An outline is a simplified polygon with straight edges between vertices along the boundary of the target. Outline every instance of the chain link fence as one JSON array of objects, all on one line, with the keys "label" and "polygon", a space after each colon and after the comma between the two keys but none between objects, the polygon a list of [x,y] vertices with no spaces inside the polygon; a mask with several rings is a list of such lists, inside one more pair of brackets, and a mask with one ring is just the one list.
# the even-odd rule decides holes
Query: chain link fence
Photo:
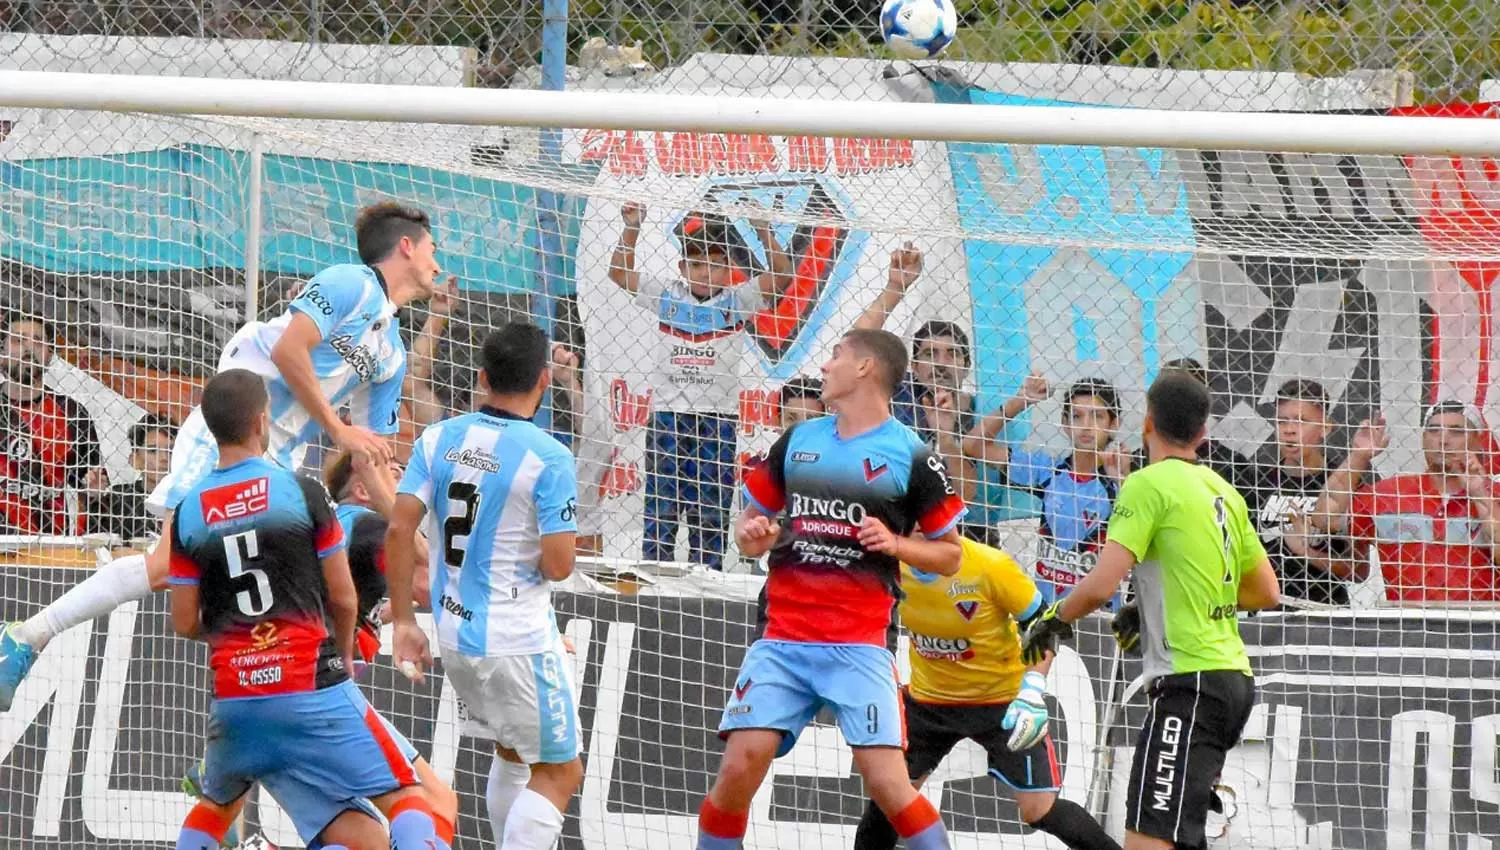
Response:
[{"label": "chain link fence", "polygon": [[[1480,83],[1500,64],[1500,4],[1457,0],[959,0],[962,33],[944,58],[980,62],[1110,65],[1181,70],[1270,70],[1324,78],[1370,69],[1407,71],[1416,102],[1447,102],[1477,96]],[[344,2],[340,0],[264,0],[196,2],[103,2],[8,0],[0,5],[0,30],[14,33],[270,40],[320,44],[441,45],[473,49],[473,86],[503,87],[539,59],[542,3],[471,0]],[[697,53],[882,57],[875,0],[575,0],[568,9],[570,62],[576,62],[592,39],[639,50],[639,63],[659,68],[676,65]],[[0,57],[0,64],[27,69],[42,59],[23,50]],[[223,73],[271,73],[272,69],[222,68]]]}]

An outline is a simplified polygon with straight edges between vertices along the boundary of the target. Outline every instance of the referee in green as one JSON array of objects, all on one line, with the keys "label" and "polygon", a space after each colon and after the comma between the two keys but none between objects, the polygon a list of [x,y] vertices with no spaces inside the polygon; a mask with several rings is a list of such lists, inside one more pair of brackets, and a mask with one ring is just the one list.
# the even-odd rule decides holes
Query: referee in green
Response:
[{"label": "referee in green", "polygon": [[1237,611],[1263,609],[1279,604],[1279,583],[1248,514],[1244,498],[1216,472],[1198,462],[1195,449],[1205,438],[1211,398],[1205,385],[1181,371],[1164,371],[1149,388],[1143,436],[1151,464],[1129,475],[1119,491],[1096,567],[1064,599],[1054,605],[1028,629],[1024,648],[1027,664],[1041,658],[1074,633],[1071,624],[1106,602],[1133,570],[1136,599],[1116,616],[1113,631],[1123,649],[1141,646],[1150,705],[1136,748],[1128,787],[1125,850],[1162,850],[1206,847],[1205,822],[1227,751],[1237,743],[1254,703],[1254,683],[1247,653],[1238,630]]}]

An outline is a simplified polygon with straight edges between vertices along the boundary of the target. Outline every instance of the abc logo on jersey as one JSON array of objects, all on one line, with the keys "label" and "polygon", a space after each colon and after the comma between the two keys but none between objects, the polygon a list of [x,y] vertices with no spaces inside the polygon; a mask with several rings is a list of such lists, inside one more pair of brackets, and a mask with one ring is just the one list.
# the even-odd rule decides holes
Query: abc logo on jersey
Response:
[{"label": "abc logo on jersey", "polygon": [[212,524],[242,518],[261,513],[269,509],[269,495],[268,478],[262,477],[246,482],[238,482],[204,491],[199,497],[205,523]]}]

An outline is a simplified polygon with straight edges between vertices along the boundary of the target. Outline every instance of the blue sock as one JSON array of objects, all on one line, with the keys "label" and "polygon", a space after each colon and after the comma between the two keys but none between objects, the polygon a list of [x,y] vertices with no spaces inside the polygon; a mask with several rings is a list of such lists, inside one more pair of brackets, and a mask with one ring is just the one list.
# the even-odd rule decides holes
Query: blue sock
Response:
[{"label": "blue sock", "polygon": [[393,850],[428,850],[433,847],[439,850],[451,850],[450,845],[439,837],[432,814],[424,806],[402,807],[398,810],[390,820],[389,829]]},{"label": "blue sock", "polygon": [[205,832],[195,828],[184,826],[180,831],[175,850],[218,850],[220,843],[218,839]]}]

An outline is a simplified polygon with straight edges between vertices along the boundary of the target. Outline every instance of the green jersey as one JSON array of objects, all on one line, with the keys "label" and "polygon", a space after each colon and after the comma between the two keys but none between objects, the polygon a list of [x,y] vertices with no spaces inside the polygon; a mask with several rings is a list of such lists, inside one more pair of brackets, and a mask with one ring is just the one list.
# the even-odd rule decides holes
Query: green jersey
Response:
[{"label": "green jersey", "polygon": [[1117,494],[1106,537],[1130,550],[1136,558],[1135,589],[1141,614],[1145,677],[1150,679],[1173,674],[1226,670],[1251,673],[1248,656],[1237,626],[1237,599],[1240,580],[1267,556],[1248,514],[1244,498],[1209,467],[1174,458],[1153,463],[1129,475]]}]

